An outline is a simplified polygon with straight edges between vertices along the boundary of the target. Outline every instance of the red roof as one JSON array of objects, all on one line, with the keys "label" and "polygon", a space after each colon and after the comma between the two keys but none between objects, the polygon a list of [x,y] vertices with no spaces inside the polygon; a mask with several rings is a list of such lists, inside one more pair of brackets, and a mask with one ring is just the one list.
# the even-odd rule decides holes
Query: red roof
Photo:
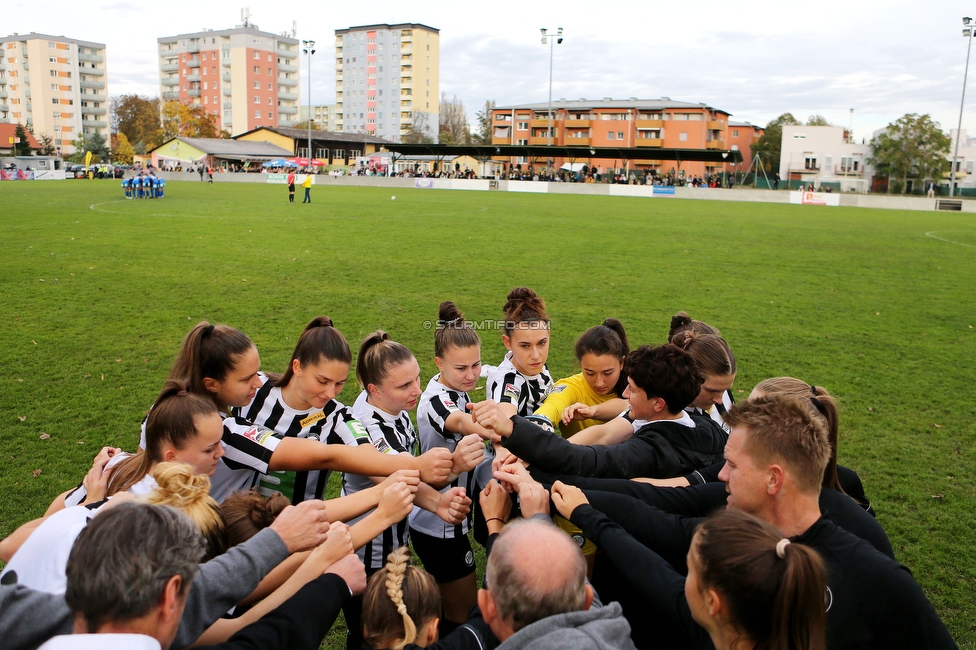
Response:
[{"label": "red roof", "polygon": [[[0,148],[8,149],[13,147],[9,143],[11,137],[15,137],[18,124],[4,123],[0,123]],[[28,140],[32,149],[40,150],[42,147],[30,132],[24,126],[24,132],[26,133]]]}]

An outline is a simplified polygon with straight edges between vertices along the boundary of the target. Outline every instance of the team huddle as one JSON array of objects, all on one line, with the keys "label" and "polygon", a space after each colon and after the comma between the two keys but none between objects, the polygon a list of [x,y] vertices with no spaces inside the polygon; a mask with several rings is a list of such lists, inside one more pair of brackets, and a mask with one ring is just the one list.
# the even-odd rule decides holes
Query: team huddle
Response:
[{"label": "team huddle", "polygon": [[148,174],[140,171],[138,175],[131,178],[124,178],[121,183],[126,198],[130,199],[139,198],[163,198],[166,181],[162,178],[157,176],[151,170]]},{"label": "team huddle", "polygon": [[[26,523],[0,543],[0,638],[11,648],[146,647],[317,648],[342,611],[348,648],[536,649],[547,648],[756,648],[806,650],[845,648],[956,648],[952,638],[909,571],[898,562],[856,472],[838,463],[838,405],[826,389],[788,376],[765,379],[738,405],[733,398],[737,359],[718,329],[680,312],[672,318],[665,345],[631,347],[623,324],[612,317],[580,334],[574,347],[580,373],[555,381],[547,365],[552,328],[543,299],[525,287],[513,289],[505,301],[502,340],[508,351],[495,367],[482,364],[479,334],[450,300],[440,304],[433,344],[437,373],[423,385],[416,355],[381,329],[365,337],[356,354],[328,317],[315,317],[300,335],[288,366],[280,373],[263,372],[257,347],[247,335],[229,326],[201,322],[186,335],[165,383],[143,422],[138,450],[103,449],[80,484],[58,496],[42,518]],[[352,370],[361,391],[352,406],[336,401]],[[472,538],[488,554],[484,583],[478,588]],[[341,494],[326,500],[330,473],[341,472]],[[484,399],[472,399],[484,379]]]}]

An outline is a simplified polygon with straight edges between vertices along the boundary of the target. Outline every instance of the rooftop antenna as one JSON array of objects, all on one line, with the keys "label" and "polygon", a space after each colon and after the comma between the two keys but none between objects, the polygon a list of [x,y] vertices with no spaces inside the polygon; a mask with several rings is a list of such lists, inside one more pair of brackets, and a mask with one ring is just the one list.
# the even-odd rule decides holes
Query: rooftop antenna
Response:
[{"label": "rooftop antenna", "polygon": [[293,23],[291,36],[292,38],[296,38],[297,34],[297,21],[293,21]]},{"label": "rooftop antenna", "polygon": [[251,15],[249,7],[246,7],[241,10],[241,19],[244,27],[250,27],[250,19]]}]

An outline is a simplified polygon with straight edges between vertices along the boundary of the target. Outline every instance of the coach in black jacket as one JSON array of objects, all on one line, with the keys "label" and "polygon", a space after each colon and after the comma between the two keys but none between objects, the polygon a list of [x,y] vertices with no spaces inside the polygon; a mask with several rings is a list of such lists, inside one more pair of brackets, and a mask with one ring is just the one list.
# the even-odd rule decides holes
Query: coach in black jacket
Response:
[{"label": "coach in black jacket", "polygon": [[679,476],[722,460],[727,434],[710,418],[691,415],[683,410],[699,395],[703,377],[689,353],[673,345],[667,344],[658,347],[642,346],[627,356],[628,388],[623,392],[630,405],[630,415],[637,421],[645,422],[629,440],[615,445],[575,445],[559,436],[551,434],[524,418],[516,416],[510,419],[490,401],[474,405],[472,412],[481,425],[495,430],[503,439],[503,446],[533,467],[555,474],[618,478],[648,477],[663,478]]}]

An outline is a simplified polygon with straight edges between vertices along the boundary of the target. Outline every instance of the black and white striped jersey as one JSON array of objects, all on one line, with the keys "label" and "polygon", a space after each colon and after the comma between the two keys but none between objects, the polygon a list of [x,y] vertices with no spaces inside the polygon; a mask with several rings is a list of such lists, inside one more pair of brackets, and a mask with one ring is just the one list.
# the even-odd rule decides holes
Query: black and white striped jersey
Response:
[{"label": "black and white striped jersey", "polygon": [[517,406],[519,415],[524,417],[533,414],[543,402],[551,391],[554,383],[546,365],[540,374],[532,376],[524,375],[516,369],[512,361],[513,352],[508,352],[500,365],[488,374],[486,382],[487,398],[499,403],[504,402],[512,403]]},{"label": "black and white striped jersey", "polygon": [[[305,438],[329,444],[366,444],[370,443],[368,433],[352,415],[351,410],[333,398],[321,409],[296,410],[287,405],[282,396],[282,388],[265,383],[257,392],[249,405],[241,410],[242,417],[249,422],[272,429],[278,437],[290,437]],[[293,505],[308,499],[322,499],[328,482],[330,471],[309,470],[295,472],[292,499]],[[269,477],[276,480],[276,476]]]},{"label": "black and white striped jersey", "polygon": [[[358,397],[352,408],[352,414],[366,429],[370,441],[380,453],[419,455],[419,441],[407,411],[402,411],[395,416],[367,402],[368,393],[364,390]],[[368,574],[385,566],[387,554],[409,543],[408,518],[405,518],[368,543],[357,552],[365,565]],[[368,477],[347,473],[343,473],[343,495],[351,494],[373,486],[372,480]],[[348,522],[350,526],[365,517],[367,513]]]},{"label": "black and white striped jersey", "polygon": [[[458,412],[465,413],[466,406],[470,401],[468,394],[448,387],[441,383],[439,374],[431,378],[420,399],[417,409],[417,424],[419,431],[420,449],[422,453],[434,448],[441,447],[446,448],[453,453],[463,434],[453,432],[446,429],[445,422],[452,413]],[[448,524],[436,514],[416,507],[409,517],[410,527],[432,537],[449,539],[466,535],[470,527],[470,514],[458,525]],[[473,472],[465,472],[439,491],[443,493],[454,487],[464,487],[468,496],[475,497]]]},{"label": "black and white striped jersey", "polygon": [[222,443],[225,454],[220,460],[211,479],[211,496],[220,503],[233,492],[257,487],[260,476],[267,473],[270,460],[282,437],[278,435],[270,428],[252,423],[242,418],[229,417],[224,420]]}]

